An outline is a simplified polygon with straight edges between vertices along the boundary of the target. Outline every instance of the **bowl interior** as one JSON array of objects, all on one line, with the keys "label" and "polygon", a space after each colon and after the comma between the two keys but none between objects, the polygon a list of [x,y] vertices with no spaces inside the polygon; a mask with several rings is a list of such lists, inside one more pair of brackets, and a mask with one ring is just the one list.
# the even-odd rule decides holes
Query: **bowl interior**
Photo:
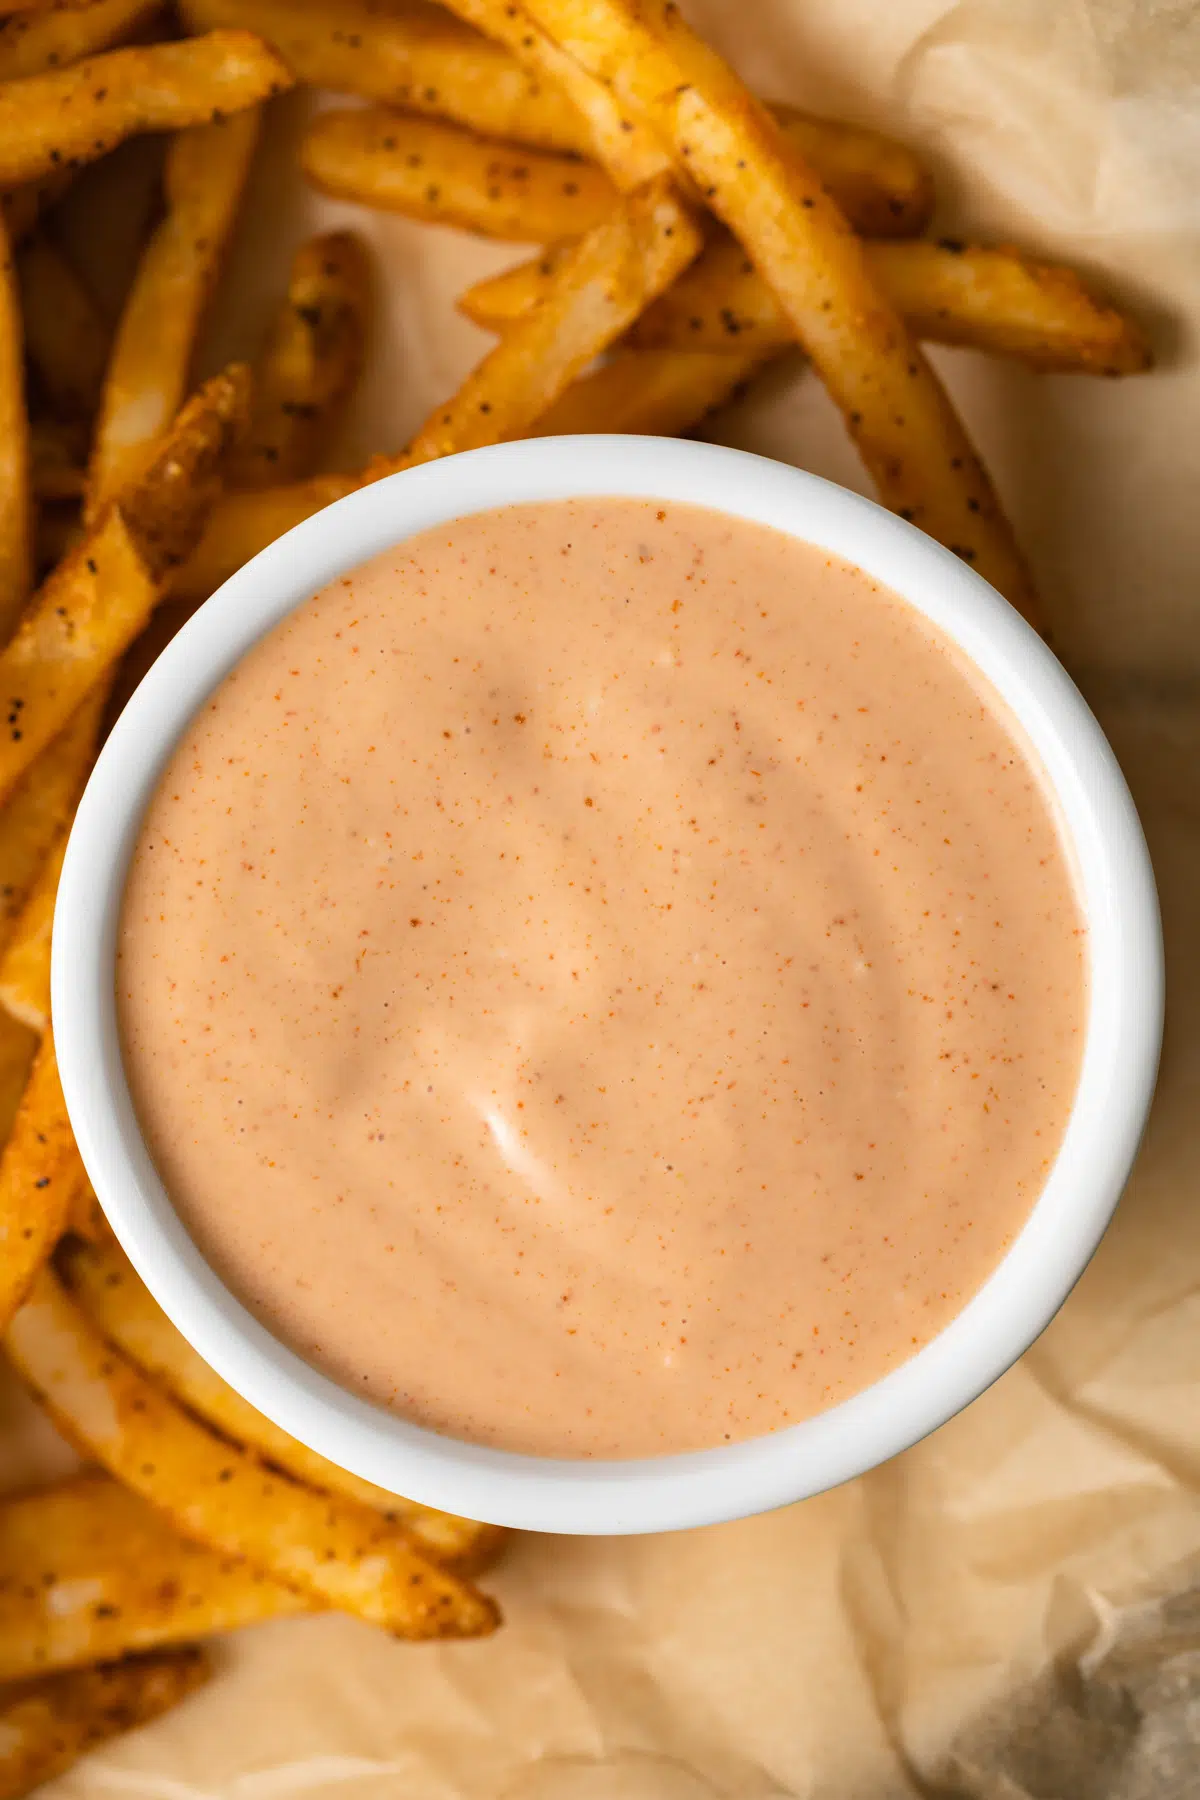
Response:
[{"label": "bowl interior", "polygon": [[[810,475],[742,452],[677,440],[605,437],[533,440],[469,453],[405,472],[349,496],[271,545],[219,590],[168,646],[123,712],[95,768],[71,834],[55,919],[52,988],[57,1052],[67,1104],[87,1171],[121,1243],[159,1303],[204,1357],[249,1401],[304,1443],[364,1478],[423,1502],[494,1523],[555,1532],[608,1533],[684,1528],[764,1510],[833,1486],[907,1447],[973,1399],[1030,1344],[1060,1305],[1098,1243],[1133,1161],[1154,1085],[1162,1014],[1161,945],[1153,877],[1133,803],[1104,736],[1069,678],[1035,632],[959,559],[873,503]],[[707,506],[811,541],[863,568],[923,612],[969,656],[1022,725],[1056,798],[1090,933],[1089,1017],[1078,1091],[1058,1159],[1022,1233],[991,1278],[939,1337],[881,1381],[819,1416],[769,1436],[709,1451],[638,1461],[555,1461],[481,1448],[432,1434],[348,1393],[273,1338],[215,1277],[181,1226],[144,1147],[124,1078],[115,1020],[114,947],[125,876],[142,815],[165,761],[199,704],[260,636],[329,581],[418,531],[489,507],[604,494]]]}]

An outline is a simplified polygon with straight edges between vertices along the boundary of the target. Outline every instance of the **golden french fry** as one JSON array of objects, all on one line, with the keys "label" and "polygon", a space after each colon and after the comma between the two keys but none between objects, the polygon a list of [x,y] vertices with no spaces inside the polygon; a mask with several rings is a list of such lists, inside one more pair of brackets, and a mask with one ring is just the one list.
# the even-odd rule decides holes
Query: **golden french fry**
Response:
[{"label": "golden french fry", "polygon": [[[462,315],[481,328],[500,333],[530,312],[544,297],[567,250],[567,245],[549,246],[536,256],[477,282],[460,294],[455,306]],[[684,275],[653,304],[652,311],[670,297],[689,274],[686,270]],[[693,267],[706,262],[708,253],[704,250]]]},{"label": "golden french fry", "polygon": [[552,149],[585,150],[590,142],[581,118],[558,87],[529,74],[501,48],[436,7],[419,2],[382,11],[375,0],[182,0],[181,11],[191,30],[203,30],[236,25],[252,30],[272,45],[298,81],[417,112],[450,118],[484,135]]},{"label": "golden french fry", "polygon": [[297,478],[310,471],[360,376],[367,330],[371,272],[364,243],[347,231],[318,236],[299,248],[293,263],[287,293],[255,372],[252,411],[246,437],[230,458],[226,480],[232,488],[256,487]]},{"label": "golden french fry", "polygon": [[767,357],[762,353],[699,352],[670,349],[647,351],[623,349],[569,386],[533,426],[530,437],[595,433],[626,433],[664,436],[681,435],[697,426],[707,414],[731,400]]},{"label": "golden french fry", "polygon": [[6,943],[36,881],[39,872],[60,834],[69,826],[93,760],[107,694],[107,684],[102,684],[83,704],[61,732],[34,761],[0,808],[0,945]]},{"label": "golden french fry", "polygon": [[47,1031],[36,1054],[8,1141],[0,1158],[0,1332],[7,1326],[65,1227],[71,1199],[82,1174],[82,1166],[69,1123],[59,1078],[52,1034]]},{"label": "golden french fry", "polygon": [[97,1329],[129,1359],[209,1424],[297,1479],[379,1510],[403,1525],[419,1549],[432,1560],[461,1572],[475,1572],[497,1551],[502,1535],[497,1530],[401,1499],[333,1465],[269,1421],[224,1382],[173,1326],[136,1274],[113,1235],[102,1231],[94,1243],[65,1246],[59,1269],[70,1292]]},{"label": "golden french fry", "polygon": [[[932,341],[968,346],[1011,357],[1038,369],[1119,374],[1138,372],[1150,366],[1150,351],[1138,326],[1119,310],[1096,299],[1072,269],[1038,262],[1013,249],[992,249],[945,240],[867,243],[865,250],[872,273],[916,334]],[[709,243],[701,257],[638,321],[630,337],[637,346],[770,352],[794,342],[790,324],[773,294],[736,240],[723,236]],[[463,310],[478,321],[497,290],[500,312],[531,302],[544,279],[536,262],[494,279],[463,297]]]},{"label": "golden french fry", "polygon": [[87,1243],[97,1242],[107,1231],[107,1223],[86,1174],[76,1185],[70,1198],[64,1236],[73,1236]]},{"label": "golden french fry", "polygon": [[0,85],[0,187],[15,187],[96,159],[136,132],[181,130],[238,112],[288,88],[292,81],[285,67],[260,39],[245,31],[223,31],[185,40],[115,50],[60,70]]},{"label": "golden french fry", "polygon": [[102,513],[80,543],[42,584],[8,646],[0,654],[0,691],[9,705],[8,723],[0,732],[0,800],[9,794],[21,776],[62,729],[142,629],[176,569],[193,549],[220,487],[224,457],[247,416],[249,377],[244,369],[235,366],[206,384],[183,408],[145,473]]},{"label": "golden french fry", "polygon": [[22,314],[12,249],[4,226],[0,222],[0,643],[9,637],[28,598],[33,582],[33,519],[29,427],[25,396]]},{"label": "golden french fry", "polygon": [[49,1022],[51,939],[56,897],[67,841],[65,830],[43,865],[24,908],[16,920],[8,943],[0,959],[0,1003],[9,1015],[35,1032],[44,1032]]},{"label": "golden french fry", "polygon": [[85,517],[89,520],[139,474],[173,418],[185,394],[197,336],[225,256],[260,131],[260,109],[252,107],[226,119],[179,133],[171,142],[164,165],[166,213],[144,251],[126,303],[107,370],[90,467]]},{"label": "golden french fry", "polygon": [[30,1070],[39,1045],[38,1036],[5,1013],[0,1018],[0,1142],[7,1142],[28,1081]]},{"label": "golden french fry", "polygon": [[25,324],[26,349],[49,405],[66,416],[90,420],[98,405],[108,356],[111,333],[99,307],[68,260],[43,232],[34,232],[17,254],[17,274]]},{"label": "golden french fry", "polygon": [[1032,619],[1038,610],[1031,579],[986,473],[941,385],[896,311],[872,277],[861,243],[806,161],[718,55],[687,28],[672,0],[649,0],[639,8],[630,0],[527,0],[528,9],[549,33],[671,146],[676,166],[745,246],[842,412],[884,502],[959,554]]},{"label": "golden french fry", "polygon": [[601,221],[616,205],[617,190],[596,164],[477,137],[456,127],[401,115],[379,107],[318,114],[301,145],[301,165],[308,179],[326,193],[431,222],[451,225],[493,238],[551,242],[576,238]]},{"label": "golden french fry", "polygon": [[356,474],[320,477],[283,487],[226,496],[189,564],[180,572],[175,592],[187,599],[204,598],[274,538],[342,495],[412,464],[524,434],[592,360],[611,345],[699,251],[701,232],[664,177],[624,200],[563,258],[554,287],[544,302],[492,350],[451,400],[435,410],[411,444],[398,457],[379,457]]},{"label": "golden french fry", "polygon": [[482,1636],[496,1627],[495,1605],[461,1579],[421,1558],[401,1528],[372,1510],[345,1498],[317,1492],[274,1472],[249,1452],[215,1435],[126,1361],[93,1327],[47,1267],[8,1327],[6,1346],[11,1361],[69,1439],[167,1515],[183,1534],[255,1564],[283,1583],[409,1638]]},{"label": "golden french fry", "polygon": [[90,1470],[47,1487],[0,1501],[0,1682],[14,1681],[227,1632],[272,1618],[294,1616],[316,1610],[316,1605],[241,1561],[182,1538],[157,1510],[102,1471]]},{"label": "golden french fry", "polygon": [[160,10],[161,0],[90,0],[76,8],[45,7],[40,11],[13,17],[0,26],[0,81],[16,80],[62,68],[110,48],[126,39],[143,23]]},{"label": "golden french fry", "polygon": [[0,1707],[0,1800],[17,1800],[72,1765],[99,1743],[158,1718],[208,1679],[208,1662],[197,1647],[164,1651],[111,1664],[46,1677],[16,1691]]}]

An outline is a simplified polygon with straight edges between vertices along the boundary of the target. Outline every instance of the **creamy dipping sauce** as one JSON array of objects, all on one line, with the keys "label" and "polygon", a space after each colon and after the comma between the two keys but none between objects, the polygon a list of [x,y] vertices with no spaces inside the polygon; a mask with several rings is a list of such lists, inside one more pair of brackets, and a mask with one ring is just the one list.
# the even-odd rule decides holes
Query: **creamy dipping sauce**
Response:
[{"label": "creamy dipping sauce", "polygon": [[179,1215],[214,1268],[274,1333],[347,1387],[437,1430],[488,1445],[565,1457],[631,1457],[720,1445],[798,1422],[874,1381],[936,1335],[986,1280],[1024,1223],[1055,1157],[1075,1093],[1087,1008],[1085,929],[1051,803],[1017,729],[965,661],[916,611],[849,565],[776,532],[695,507],[605,499],[508,507],[423,533],[318,594],[261,641],[192,721],[148,809],[131,867],[119,934],[118,1002],[127,1078],[152,1156]]}]

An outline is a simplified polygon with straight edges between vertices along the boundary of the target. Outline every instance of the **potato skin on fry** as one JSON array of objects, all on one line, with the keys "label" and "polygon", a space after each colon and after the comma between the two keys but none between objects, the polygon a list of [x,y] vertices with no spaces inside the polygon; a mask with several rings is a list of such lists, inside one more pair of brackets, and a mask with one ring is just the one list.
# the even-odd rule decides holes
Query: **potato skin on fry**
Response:
[{"label": "potato skin on fry", "polygon": [[44,1678],[15,1693],[0,1706],[0,1800],[21,1800],[30,1790],[67,1769],[101,1742],[160,1717],[208,1679],[208,1663],[202,1651],[192,1646]]},{"label": "potato skin on fry", "polygon": [[424,1556],[459,1573],[475,1573],[488,1565],[500,1547],[504,1533],[394,1496],[333,1465],[274,1425],[224,1382],[179,1333],[144,1286],[110,1231],[101,1230],[92,1244],[65,1244],[58,1258],[59,1271],[69,1291],[98,1330],[146,1374],[157,1381],[207,1423],[300,1481],[375,1508],[404,1527]]},{"label": "potato skin on fry", "polygon": [[243,1562],[182,1538],[156,1509],[102,1471],[92,1469],[47,1487],[0,1501],[0,1682],[14,1681],[230,1631],[272,1618],[300,1616],[317,1609],[315,1604]]},{"label": "potato skin on fry", "polygon": [[52,1034],[46,1033],[36,1054],[11,1133],[0,1157],[0,1333],[6,1328],[64,1228],[73,1194],[83,1172],[70,1126],[60,1084]]},{"label": "potato skin on fry", "polygon": [[49,1268],[43,1268],[7,1330],[6,1345],[11,1362],[70,1440],[167,1515],[183,1534],[249,1561],[285,1583],[322,1601],[413,1639],[487,1635],[499,1621],[493,1603],[459,1579],[419,1557],[404,1533],[379,1514],[343,1498],[315,1492],[277,1473],[242,1448],[214,1435],[126,1361],[94,1329]]},{"label": "potato skin on fry", "polygon": [[504,240],[552,242],[578,238],[604,218],[616,204],[617,190],[597,166],[549,152],[519,149],[448,126],[375,108],[319,114],[301,145],[301,164],[307,178],[327,194]]},{"label": "potato skin on fry", "polygon": [[292,86],[287,68],[262,41],[246,31],[233,30],[175,42],[115,50],[56,71],[0,85],[0,187],[15,187],[93,161],[136,132],[174,130],[199,125],[252,106]]},{"label": "potato skin on fry", "polygon": [[229,460],[226,482],[233,488],[258,487],[303,476],[318,462],[327,439],[357,383],[363,364],[370,303],[371,271],[364,242],[348,231],[320,235],[300,247],[293,262],[287,293],[256,368],[250,422],[244,438]]}]

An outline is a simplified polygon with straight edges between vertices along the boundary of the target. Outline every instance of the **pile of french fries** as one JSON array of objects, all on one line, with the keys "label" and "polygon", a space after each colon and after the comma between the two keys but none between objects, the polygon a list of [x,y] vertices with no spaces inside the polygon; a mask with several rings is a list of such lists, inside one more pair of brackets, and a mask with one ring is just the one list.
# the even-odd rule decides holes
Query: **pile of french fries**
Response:
[{"label": "pile of french fries", "polygon": [[[169,1708],[205,1679],[204,1638],[258,1621],[339,1607],[407,1638],[470,1636],[493,1630],[499,1614],[472,1582],[501,1548],[502,1533],[377,1491],[296,1443],[242,1401],[189,1349],[136,1277],[96,1207],[65,1115],[50,1020],[49,951],[57,881],[73,812],[108,721],[163,632],[280,532],[351,489],[424,460],[521,436],[584,431],[680,434],[696,428],[774,358],[800,347],[840,408],[883,502],[954,549],[1038,623],[1032,581],[987,475],[918,340],[977,347],[1037,369],[1127,375],[1150,363],[1138,326],[1065,270],[1005,249],[923,238],[935,196],[917,157],[878,133],[761,103],[663,0],[312,0],[0,0],[0,821],[0,1332],[8,1361],[84,1460],[80,1475],[0,1504],[0,1799],[23,1793],[101,1740]],[[357,470],[328,473],[323,454],[363,367],[372,276],[363,242],[344,231],[313,238],[279,276],[279,310],[254,368],[232,367],[193,393],[190,371],[273,97],[300,83],[332,89],[356,102],[315,113],[299,151],[304,176],[326,194],[530,247],[516,266],[461,295],[461,311],[496,336],[495,346],[409,443]],[[162,139],[158,193],[117,313],[90,289],[72,242],[72,195],[130,137]]]}]

